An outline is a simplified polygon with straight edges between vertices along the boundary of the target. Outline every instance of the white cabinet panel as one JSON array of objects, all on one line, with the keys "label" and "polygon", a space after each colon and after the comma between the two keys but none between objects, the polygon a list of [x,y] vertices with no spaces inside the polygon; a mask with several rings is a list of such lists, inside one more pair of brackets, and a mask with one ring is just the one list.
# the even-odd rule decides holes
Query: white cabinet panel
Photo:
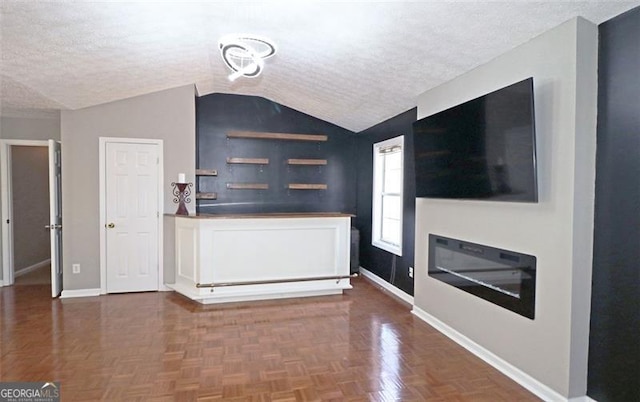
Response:
[{"label": "white cabinet panel", "polygon": [[[176,217],[176,284],[169,286],[195,300],[207,303],[341,293],[343,289],[351,288],[349,281],[350,229],[350,216],[337,216],[235,218],[229,219],[222,217]],[[198,287],[198,285],[216,285],[212,287]]]}]

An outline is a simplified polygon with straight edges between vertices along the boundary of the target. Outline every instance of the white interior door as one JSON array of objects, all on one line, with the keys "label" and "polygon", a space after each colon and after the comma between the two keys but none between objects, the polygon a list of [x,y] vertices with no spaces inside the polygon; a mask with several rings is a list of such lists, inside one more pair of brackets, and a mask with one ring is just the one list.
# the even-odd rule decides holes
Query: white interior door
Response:
[{"label": "white interior door", "polygon": [[61,186],[61,148],[60,143],[54,140],[48,140],[49,164],[49,191],[50,221],[48,227],[50,231],[51,253],[51,283],[52,297],[58,297],[62,290],[62,233]]},{"label": "white interior door", "polygon": [[14,272],[13,261],[13,249],[12,240],[13,236],[12,229],[13,224],[12,220],[11,185],[11,142],[4,140],[0,140],[0,197],[2,221],[2,255],[3,285],[8,286],[13,284],[13,276]]},{"label": "white interior door", "polygon": [[159,238],[158,180],[159,176],[159,146],[155,144],[107,142],[105,152],[105,169],[106,201],[105,205],[106,255],[106,292],[111,293],[159,290]]}]

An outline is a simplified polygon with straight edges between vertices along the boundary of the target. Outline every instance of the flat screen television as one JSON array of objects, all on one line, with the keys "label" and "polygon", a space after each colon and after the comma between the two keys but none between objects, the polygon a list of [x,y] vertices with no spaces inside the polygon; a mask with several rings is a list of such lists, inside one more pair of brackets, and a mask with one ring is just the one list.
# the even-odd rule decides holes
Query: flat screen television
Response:
[{"label": "flat screen television", "polygon": [[534,113],[533,78],[529,78],[419,120],[413,124],[416,188],[416,197],[431,198],[489,200],[512,202],[537,202],[536,155]]}]

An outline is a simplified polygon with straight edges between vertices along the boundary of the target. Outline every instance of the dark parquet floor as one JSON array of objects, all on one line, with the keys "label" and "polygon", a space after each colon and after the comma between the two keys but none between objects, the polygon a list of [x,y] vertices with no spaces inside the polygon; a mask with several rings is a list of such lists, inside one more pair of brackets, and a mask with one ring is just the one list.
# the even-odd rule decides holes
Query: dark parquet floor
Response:
[{"label": "dark parquet floor", "polygon": [[361,278],[353,280],[354,288],[343,295],[271,301],[202,306],[171,292],[128,294],[52,301],[47,285],[0,287],[0,381],[61,381],[62,401],[100,400],[114,401],[400,401],[535,401],[533,395],[411,314],[410,308]]}]

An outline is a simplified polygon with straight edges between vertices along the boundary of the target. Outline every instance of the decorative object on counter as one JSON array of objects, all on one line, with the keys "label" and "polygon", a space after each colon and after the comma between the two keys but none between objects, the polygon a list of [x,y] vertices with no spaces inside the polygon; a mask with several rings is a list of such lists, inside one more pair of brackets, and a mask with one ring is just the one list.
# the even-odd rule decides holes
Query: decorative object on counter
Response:
[{"label": "decorative object on counter", "polygon": [[186,183],[186,175],[183,173],[179,173],[177,182],[172,182],[171,185],[173,188],[173,193],[174,197],[173,202],[178,204],[178,208],[175,214],[178,215],[190,215],[186,207],[186,203],[192,202],[189,197],[191,194],[191,187],[193,187],[193,183]]}]

